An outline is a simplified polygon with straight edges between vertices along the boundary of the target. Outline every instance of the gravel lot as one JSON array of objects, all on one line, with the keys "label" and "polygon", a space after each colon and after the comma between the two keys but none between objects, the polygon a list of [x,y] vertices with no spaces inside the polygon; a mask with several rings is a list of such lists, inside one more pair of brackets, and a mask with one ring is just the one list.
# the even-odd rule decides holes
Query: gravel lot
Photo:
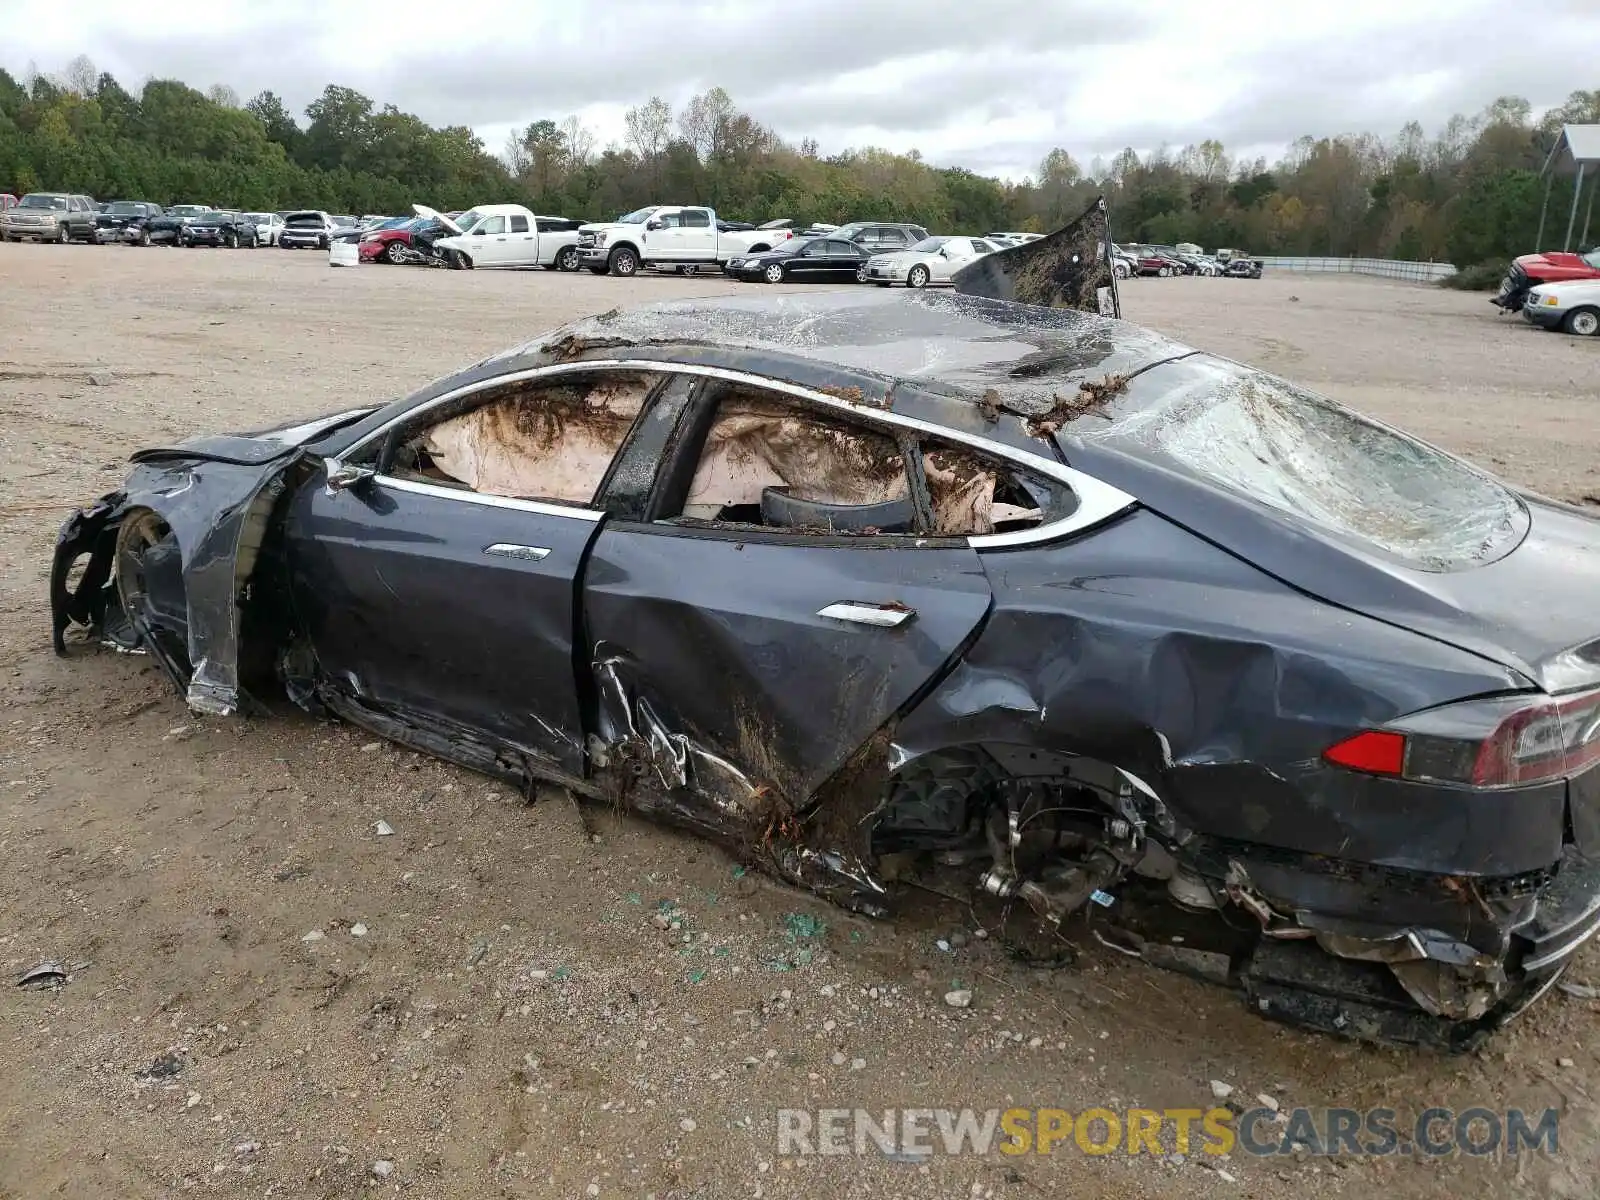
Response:
[{"label": "gravel lot", "polygon": [[[563,320],[636,301],[737,288],[719,280],[327,268],[322,254],[0,246],[0,604],[0,852],[0,967],[15,977],[45,958],[76,968],[61,991],[0,991],[0,1196],[172,1195],[502,1197],[1049,1197],[1591,1196],[1599,1158],[1594,1001],[1558,994],[1478,1055],[1451,1059],[1343,1044],[1257,1021],[1230,995],[1087,945],[1077,966],[1047,973],[1014,965],[957,905],[940,901],[892,925],[864,922],[737,869],[722,853],[610,813],[593,813],[594,840],[562,796],[528,806],[494,783],[310,718],[199,722],[145,659],[100,653],[63,663],[50,654],[45,590],[53,534],[68,508],[120,483],[127,453],[149,443],[386,399]],[[1496,319],[1483,297],[1363,279],[1280,276],[1263,280],[1141,280],[1124,286],[1130,318],[1314,386],[1560,498],[1600,502],[1600,347]],[[778,1158],[774,1114],[779,1107],[1212,1106],[1212,1079],[1292,1105],[1560,1107],[1560,1154],[1449,1160],[1088,1156],[1069,1146],[1048,1157]],[[1600,953],[1591,947],[1569,979],[1600,983]],[[975,993],[969,1010],[943,1003],[955,980]]]}]

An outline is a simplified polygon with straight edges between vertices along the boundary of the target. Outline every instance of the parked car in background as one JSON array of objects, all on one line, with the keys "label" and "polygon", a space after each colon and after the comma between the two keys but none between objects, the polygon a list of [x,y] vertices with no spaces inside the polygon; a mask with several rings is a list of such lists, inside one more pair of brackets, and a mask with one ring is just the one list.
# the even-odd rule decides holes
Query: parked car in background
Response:
[{"label": "parked car in background", "polygon": [[219,210],[201,214],[189,219],[179,230],[179,242],[186,247],[210,246],[232,248],[255,248],[260,244],[255,221],[248,215],[226,210]]},{"label": "parked car in background", "polygon": [[1521,315],[1530,323],[1543,328],[1586,337],[1600,336],[1600,278],[1538,284],[1527,293]]},{"label": "parked car in background", "polygon": [[279,234],[278,245],[286,249],[317,248],[325,250],[329,248],[332,236],[338,227],[326,212],[319,210],[303,210],[289,213],[284,219],[284,225]]},{"label": "parked car in background", "polygon": [[1244,257],[1233,257],[1221,273],[1226,277],[1258,279],[1262,277],[1263,265],[1260,261]]},{"label": "parked car in background", "polygon": [[275,213],[256,212],[244,214],[245,218],[255,224],[258,245],[269,247],[276,246],[283,226],[283,219]]},{"label": "parked car in background", "polygon": [[700,206],[654,205],[636,210],[613,221],[579,225],[577,246],[581,263],[595,273],[631,276],[643,267],[674,268],[683,273],[723,264],[730,259],[764,251],[793,236],[789,227],[724,232],[714,209]]},{"label": "parked car in background", "polygon": [[1196,275],[1203,273],[1200,255],[1188,252],[1175,246],[1161,244],[1150,247],[1154,252],[1175,265],[1175,274]]},{"label": "parked car in background", "polygon": [[761,279],[768,283],[854,280],[865,281],[870,252],[859,244],[828,235],[812,238],[792,238],[767,251],[730,259],[725,267],[729,274],[741,279]]},{"label": "parked car in background", "polygon": [[190,218],[208,212],[215,211],[213,206],[205,204],[178,204],[167,206],[166,212],[184,218]]},{"label": "parked car in background", "polygon": [[162,213],[163,207],[152,202],[112,201],[96,214],[94,239],[98,244],[113,243],[127,243],[130,229],[137,235],[147,220]]},{"label": "parked car in background", "polygon": [[1489,302],[1508,312],[1517,312],[1522,308],[1530,289],[1539,285],[1580,280],[1600,279],[1600,246],[1581,253],[1549,252],[1519,256],[1514,259],[1497,295]]},{"label": "parked car in background", "polygon": [[854,222],[829,230],[829,236],[859,244],[873,254],[889,253],[907,249],[929,237],[929,231],[919,225],[903,223],[871,222]]},{"label": "parked car in background", "polygon": [[94,240],[96,210],[95,201],[82,194],[35,192],[23,195],[15,206],[0,212],[0,236],[9,241],[29,239],[64,244],[74,240],[90,242]]},{"label": "parked car in background", "polygon": [[457,231],[437,241],[438,248],[457,257],[462,266],[486,268],[515,268],[544,267],[574,271],[579,265],[579,223],[566,218],[542,217],[521,205],[501,204],[476,207],[457,221],[441,217],[447,228]]},{"label": "parked car in background", "polygon": [[1124,247],[1113,244],[1112,251],[1114,275],[1120,279],[1132,277],[1138,273],[1138,260],[1137,256]]},{"label": "parked car in background", "polygon": [[8,193],[0,193],[0,213],[15,206],[19,199],[14,194]]},{"label": "parked car in background", "polygon": [[178,234],[187,218],[169,208],[162,213],[145,219],[141,226],[129,232],[129,244],[144,246],[160,245],[175,246],[180,244]]},{"label": "parked car in background", "polygon": [[425,217],[414,217],[407,219],[399,220],[369,229],[362,233],[358,242],[358,253],[362,262],[381,262],[397,265],[407,262],[406,249],[411,246],[411,238],[413,231],[429,221]]},{"label": "parked car in background", "polygon": [[1187,273],[1186,265],[1174,256],[1163,252],[1152,246],[1139,245],[1128,247],[1136,257],[1136,266],[1135,273],[1139,275],[1164,277]]},{"label": "parked car in background", "polygon": [[926,238],[903,250],[873,255],[868,261],[861,282],[871,282],[883,287],[901,284],[910,288],[922,288],[935,284],[948,284],[956,270],[984,254],[992,253],[1000,248],[982,239],[962,237],[936,236]]},{"label": "parked car in background", "polygon": [[1167,261],[1173,275],[1187,275],[1196,274],[1198,270],[1197,259],[1179,251],[1174,246],[1163,244],[1153,244],[1146,247],[1150,253]]}]

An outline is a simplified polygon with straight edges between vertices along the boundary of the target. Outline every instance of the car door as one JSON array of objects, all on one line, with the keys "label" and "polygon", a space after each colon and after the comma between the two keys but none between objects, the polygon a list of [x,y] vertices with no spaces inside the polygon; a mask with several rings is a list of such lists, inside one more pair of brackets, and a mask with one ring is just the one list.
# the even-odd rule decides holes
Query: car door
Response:
[{"label": "car door", "polygon": [[647,222],[641,238],[646,259],[655,262],[670,262],[680,258],[682,226],[682,215],[679,209],[657,211]]},{"label": "car door", "polygon": [[974,255],[971,240],[964,238],[951,238],[943,243],[938,252],[931,257],[930,264],[932,279],[947,283],[955,271],[966,264]]},{"label": "car door", "polygon": [[890,226],[879,226],[874,231],[874,241],[871,247],[873,253],[892,253],[906,249],[912,244],[904,230]]},{"label": "car door", "polygon": [[[674,815],[703,827],[748,818],[757,837],[774,798],[798,810],[835,786],[852,755],[892,732],[894,718],[945,674],[989,612],[991,589],[976,551],[962,540],[919,537],[892,415],[866,420],[849,402],[815,394],[805,401],[763,388],[758,380],[713,380],[703,386],[674,436],[644,509],[614,512],[594,541],[583,583],[583,615],[599,706],[596,734],[615,756],[637,762],[668,787],[699,796],[695,812],[676,806]],[[819,512],[856,530],[845,536],[829,534],[813,523]],[[635,479],[623,460],[616,477]]]},{"label": "car door", "polygon": [[821,239],[817,239],[802,247],[798,253],[788,259],[788,275],[798,281],[811,281],[825,276],[827,269],[827,262],[825,248],[826,243]]},{"label": "car door", "polygon": [[495,267],[507,265],[511,261],[512,251],[507,232],[507,218],[502,215],[493,215],[481,219],[466,237],[467,251],[476,266]]},{"label": "car door", "polygon": [[867,256],[865,251],[853,243],[829,239],[824,244],[824,260],[828,277],[838,279],[848,278],[854,279],[860,266]]},{"label": "car door", "polygon": [[[584,726],[574,671],[577,588],[587,553],[605,516],[592,498],[611,461],[660,378],[658,374],[556,369],[510,387],[493,379],[369,436],[296,493],[286,526],[292,594],[323,678],[347,701],[437,736],[462,737],[506,752],[527,754],[552,771],[576,778],[584,775]],[[340,487],[344,469],[356,479]]]},{"label": "car door", "polygon": [[707,262],[716,259],[718,246],[718,232],[714,223],[711,210],[703,208],[687,208],[682,211],[681,227],[678,234],[678,256],[682,261],[697,262]]},{"label": "car door", "polygon": [[511,214],[507,217],[506,244],[507,253],[503,263],[508,266],[535,266],[539,263],[537,234],[527,216],[520,214]]}]

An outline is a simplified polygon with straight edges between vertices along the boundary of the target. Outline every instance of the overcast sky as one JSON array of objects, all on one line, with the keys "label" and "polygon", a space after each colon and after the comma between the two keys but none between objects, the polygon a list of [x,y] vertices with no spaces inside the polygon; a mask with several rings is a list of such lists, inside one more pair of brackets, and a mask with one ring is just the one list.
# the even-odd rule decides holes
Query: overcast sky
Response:
[{"label": "overcast sky", "polygon": [[1600,0],[1348,0],[1306,4],[1277,0],[928,0],[576,0],[560,5],[439,7],[403,1],[211,0],[190,6],[44,4],[36,0],[0,0],[0,66],[56,72],[80,52],[134,90],[148,77],[174,77],[200,88],[226,82],[244,98],[270,87],[298,113],[331,81],[439,124],[470,124],[496,152],[513,126],[577,113],[604,144],[622,139],[624,110],[657,93],[677,107],[695,92],[720,84],[740,107],[793,141],[813,136],[825,154],[864,144],[919,151],[930,161],[1016,178],[1034,171],[1044,151],[1061,144],[1087,165],[1095,156],[1219,137],[1231,153],[1275,157],[1295,136],[1367,131],[1388,135],[1414,117],[1433,133],[1454,111],[1475,112],[1500,94],[1521,94],[1541,110],[1580,88],[1600,88]]}]

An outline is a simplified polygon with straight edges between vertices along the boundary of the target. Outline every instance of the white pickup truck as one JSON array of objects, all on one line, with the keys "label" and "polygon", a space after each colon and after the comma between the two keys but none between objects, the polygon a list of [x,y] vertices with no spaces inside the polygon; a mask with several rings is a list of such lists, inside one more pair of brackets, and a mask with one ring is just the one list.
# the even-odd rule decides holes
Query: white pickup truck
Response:
[{"label": "white pickup truck", "polygon": [[547,269],[576,270],[578,266],[578,222],[569,219],[537,215],[523,206],[511,204],[480,205],[456,218],[436,217],[453,234],[436,240],[435,246],[458,254],[466,266],[481,268],[512,268],[543,267]]},{"label": "white pickup truck", "polygon": [[631,276],[643,267],[673,267],[684,273],[702,266],[724,265],[730,258],[762,252],[795,235],[789,221],[773,221],[758,229],[733,232],[720,230],[716,212],[709,207],[661,205],[642,208],[612,221],[580,226],[578,246],[582,264],[595,273]]}]

